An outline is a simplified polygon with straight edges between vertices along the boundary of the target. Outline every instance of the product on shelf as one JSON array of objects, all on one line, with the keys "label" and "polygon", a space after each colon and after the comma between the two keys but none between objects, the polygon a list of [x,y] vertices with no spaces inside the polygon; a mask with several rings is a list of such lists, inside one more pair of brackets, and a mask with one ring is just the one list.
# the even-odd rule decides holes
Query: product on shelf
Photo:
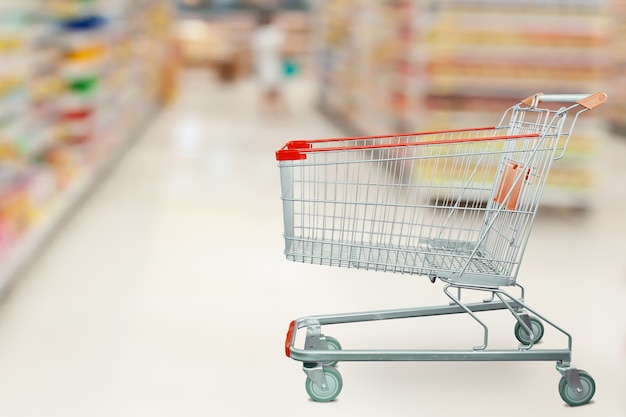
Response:
[{"label": "product on shelf", "polygon": [[612,2],[614,23],[613,28],[615,32],[612,45],[613,63],[610,77],[612,88],[609,119],[614,130],[623,135],[626,134],[626,32],[626,3],[622,0],[613,0]]},{"label": "product on shelf", "polygon": [[[3,0],[0,4],[0,291],[58,223],[123,148],[125,143],[133,139],[147,119],[162,102],[163,80],[159,72],[169,57],[171,13],[169,0]],[[170,79],[168,88],[173,88],[176,80]]]},{"label": "product on shelf", "polygon": [[[609,2],[598,0],[522,0],[514,2],[506,0],[401,0],[386,2],[372,2],[365,0],[318,1],[315,8],[318,29],[315,34],[321,108],[358,134],[377,134],[458,128],[467,125],[490,125],[498,123],[501,110],[537,92],[581,93],[608,90],[610,96],[623,95],[626,88],[610,88],[610,74],[624,73],[611,68],[614,35]],[[587,206],[593,203],[594,159],[605,132],[592,117],[582,123],[580,132],[571,141],[581,144],[572,170],[570,164],[558,164],[547,186],[543,204],[570,206]],[[616,116],[621,113],[614,106]]]}]

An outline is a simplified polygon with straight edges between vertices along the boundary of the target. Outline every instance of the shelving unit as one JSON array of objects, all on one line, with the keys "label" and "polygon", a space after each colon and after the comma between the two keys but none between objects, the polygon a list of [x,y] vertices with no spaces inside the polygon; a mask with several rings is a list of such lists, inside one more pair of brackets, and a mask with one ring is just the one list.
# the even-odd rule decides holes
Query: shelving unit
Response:
[{"label": "shelving unit", "polygon": [[614,41],[612,48],[614,59],[611,76],[612,93],[611,98],[609,119],[614,131],[622,135],[626,135],[626,2],[619,0],[612,0],[613,7]]},{"label": "shelving unit", "polygon": [[0,292],[5,289],[75,206],[97,182],[139,132],[163,101],[162,81],[159,69],[168,57],[169,17],[169,2],[165,0],[118,1],[78,0],[20,0],[3,3],[0,24],[0,202]]},{"label": "shelving unit", "polygon": [[[315,9],[320,29],[316,35],[321,108],[357,134],[375,134],[491,125],[497,122],[504,109],[537,92],[581,93],[607,90],[612,60],[611,47],[613,36],[610,4],[601,0],[526,0],[513,2],[504,0],[397,0],[374,5],[364,0],[321,1]],[[607,128],[597,116],[586,116],[580,123],[569,145],[567,160],[556,165],[549,178],[542,204],[566,207],[587,207],[593,204],[594,166],[595,155],[606,134]]]},{"label": "shelving unit", "polygon": [[317,74],[320,81],[320,107],[339,120],[351,130],[372,133],[381,133],[402,129],[410,109],[411,96],[407,88],[411,83],[411,59],[414,52],[412,44],[414,27],[412,21],[416,8],[415,2],[408,0],[388,2],[369,2],[365,0],[318,1],[315,8],[317,32],[314,36],[316,47]]}]

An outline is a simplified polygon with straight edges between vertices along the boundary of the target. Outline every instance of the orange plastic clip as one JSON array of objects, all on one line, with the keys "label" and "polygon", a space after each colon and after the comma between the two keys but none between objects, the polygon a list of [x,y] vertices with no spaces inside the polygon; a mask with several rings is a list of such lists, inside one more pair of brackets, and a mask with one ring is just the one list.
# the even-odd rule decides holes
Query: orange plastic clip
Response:
[{"label": "orange plastic clip", "polygon": [[[520,196],[524,180],[518,177],[522,175],[520,170],[521,166],[515,163],[507,162],[507,163],[503,171],[497,193],[493,201],[495,201],[509,210],[515,210]],[[529,172],[527,172],[525,180],[528,180]]]}]

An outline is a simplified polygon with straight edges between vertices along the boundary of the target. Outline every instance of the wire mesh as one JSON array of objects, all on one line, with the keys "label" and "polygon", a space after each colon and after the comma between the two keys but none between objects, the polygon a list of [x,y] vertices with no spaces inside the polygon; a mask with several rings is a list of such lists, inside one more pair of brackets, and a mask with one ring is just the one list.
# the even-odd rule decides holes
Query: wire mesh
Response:
[{"label": "wire mesh", "polygon": [[314,140],[301,145],[302,159],[280,161],[285,229],[285,256],[297,262],[430,276],[451,282],[484,286],[513,285],[551,163],[566,133],[562,133],[563,117],[553,111],[517,108],[511,112],[509,123],[504,126],[402,135]]}]

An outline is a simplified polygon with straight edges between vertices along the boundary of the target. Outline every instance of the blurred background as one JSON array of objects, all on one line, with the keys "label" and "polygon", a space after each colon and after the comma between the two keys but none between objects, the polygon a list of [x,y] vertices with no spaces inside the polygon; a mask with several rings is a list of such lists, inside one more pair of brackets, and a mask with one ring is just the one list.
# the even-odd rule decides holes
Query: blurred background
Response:
[{"label": "blurred background", "polygon": [[[384,415],[485,415],[506,408],[508,414],[625,416],[624,376],[626,363],[626,215],[626,1],[615,0],[0,0],[0,293],[0,414],[10,416],[183,416]],[[282,256],[282,212],[279,177],[274,152],[289,140],[495,125],[507,107],[535,93],[588,93],[606,91],[609,103],[582,116],[565,158],[553,167],[520,273],[529,304],[569,330],[574,338],[574,363],[594,376],[598,389],[592,404],[572,410],[559,399],[554,364],[538,363],[341,363],[345,390],[332,404],[314,404],[306,394],[300,365],[284,357],[283,342],[289,321],[303,315],[448,303],[439,288],[422,279],[287,263]],[[479,328],[467,327],[467,316],[408,324],[390,323],[336,331],[344,346],[471,347],[483,339]],[[513,343],[513,320],[502,317],[494,323],[494,343]],[[259,10],[273,9],[274,42],[259,34]],[[270,86],[262,71],[267,53],[277,61],[279,74]],[[563,340],[548,331],[544,343],[561,347]]]}]

